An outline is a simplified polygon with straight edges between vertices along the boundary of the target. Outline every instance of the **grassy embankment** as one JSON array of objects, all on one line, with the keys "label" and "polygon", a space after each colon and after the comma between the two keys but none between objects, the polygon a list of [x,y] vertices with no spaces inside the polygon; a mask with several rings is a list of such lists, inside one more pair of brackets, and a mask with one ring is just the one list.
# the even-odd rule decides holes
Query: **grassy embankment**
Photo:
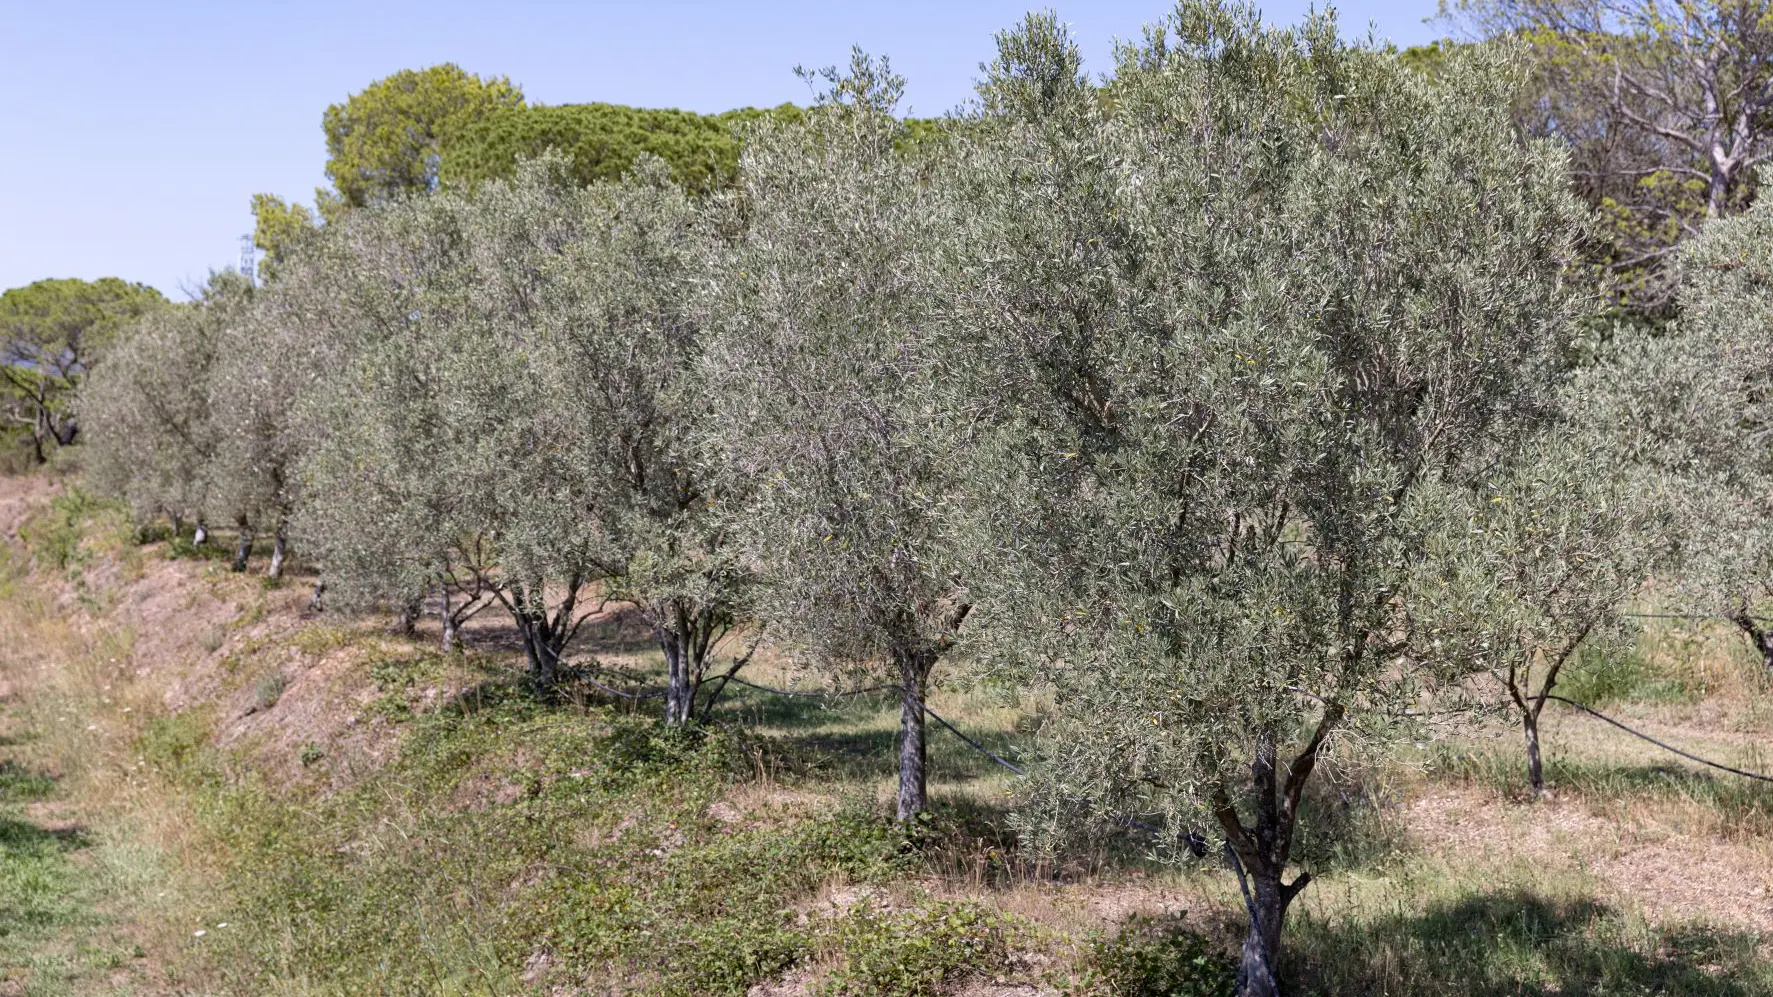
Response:
[{"label": "grassy embankment", "polygon": [[[709,732],[676,735],[623,705],[589,698],[544,705],[523,693],[497,621],[485,616],[468,656],[438,655],[428,639],[390,636],[386,620],[302,617],[302,583],[271,588],[185,546],[138,541],[115,509],[15,478],[0,571],[0,848],[0,993],[413,994],[600,993],[1223,993],[1239,915],[1233,883],[1214,867],[1166,869],[1142,861],[1135,841],[1045,860],[1022,852],[1001,826],[1016,780],[943,733],[932,743],[938,818],[906,835],[884,820],[895,713],[889,702],[792,700],[735,692]],[[1773,931],[1773,792],[1678,763],[1585,718],[1560,715],[1548,728],[1554,801],[1525,800],[1517,739],[1508,728],[1470,728],[1372,760],[1347,743],[1311,808],[1317,823],[1305,853],[1317,875],[1288,928],[1297,991],[1322,994],[1773,994],[1773,961],[1760,933]],[[1589,663],[1574,690],[1706,754],[1755,768],[1769,723],[1758,678],[1726,637],[1704,642],[1662,634],[1629,661]],[[1006,748],[1038,718],[1040,702],[954,674],[932,705],[996,748]],[[608,665],[646,675],[657,659],[618,615],[596,628],[586,646]],[[767,657],[754,666],[764,681],[796,680]]]}]

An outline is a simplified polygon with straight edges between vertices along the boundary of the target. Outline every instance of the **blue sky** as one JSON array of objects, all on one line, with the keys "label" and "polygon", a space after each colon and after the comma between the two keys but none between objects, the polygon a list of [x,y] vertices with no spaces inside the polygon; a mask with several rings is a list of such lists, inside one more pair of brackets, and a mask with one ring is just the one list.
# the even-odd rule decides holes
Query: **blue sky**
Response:
[{"label": "blue sky", "polygon": [[[910,113],[938,115],[965,99],[997,32],[1031,6],[1051,6],[1073,26],[1094,71],[1106,69],[1113,38],[1132,38],[1169,8],[1164,0],[877,2],[501,2],[214,3],[0,0],[0,263],[0,290],[46,277],[118,277],[150,283],[174,298],[238,256],[240,235],[250,230],[249,196],[263,190],[309,202],[323,178],[324,146],[320,123],[324,108],[388,73],[451,60],[480,75],[508,75],[536,103],[598,101],[710,111],[807,99],[793,68],[843,62],[852,43],[888,56],[909,81]],[[1423,21],[1434,13],[1433,0],[1367,0],[1340,8],[1345,33],[1364,34],[1368,24],[1400,46],[1422,42],[1443,33]],[[1270,20],[1287,24],[1302,16],[1309,4],[1287,0],[1262,7]]]}]

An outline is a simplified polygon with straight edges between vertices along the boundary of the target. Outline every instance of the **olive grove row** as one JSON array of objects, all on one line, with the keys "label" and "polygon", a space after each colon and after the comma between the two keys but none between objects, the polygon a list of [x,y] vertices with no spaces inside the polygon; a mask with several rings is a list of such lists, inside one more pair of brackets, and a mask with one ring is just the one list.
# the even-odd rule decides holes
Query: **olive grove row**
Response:
[{"label": "olive grove row", "polygon": [[578,625],[611,599],[632,605],[655,635],[668,667],[666,720],[693,724],[709,706],[718,650],[763,635],[833,683],[878,668],[902,691],[899,817],[926,809],[923,699],[940,661],[952,657],[1053,690],[1055,707],[1028,751],[1035,763],[1022,827],[1033,835],[1112,827],[1131,811],[1180,835],[1210,827],[1245,883],[1250,915],[1241,992],[1271,995],[1282,920],[1309,875],[1286,876],[1302,792],[1324,752],[1408,733],[1423,714],[1507,696],[1521,715],[1538,783],[1537,718],[1559,670],[1580,648],[1628,637],[1623,611],[1660,571],[1727,609],[1768,576],[1766,354],[1753,340],[1773,319],[1766,212],[1715,223],[1681,264],[1691,302],[1679,328],[1651,337],[1609,332],[1580,250],[1593,230],[1556,144],[1520,138],[1509,112],[1523,70],[1508,45],[1459,48],[1430,76],[1381,49],[1342,41],[1329,18],[1273,30],[1242,9],[1190,0],[1093,85],[1059,23],[1037,15],[1001,37],[972,109],[914,144],[894,114],[902,82],[860,54],[805,115],[753,123],[733,187],[692,195],[647,161],[622,180],[580,187],[547,155],[504,178],[347,212],[312,233],[265,287],[219,274],[197,303],[151,312],[84,387],[92,472],[146,515],[271,537],[320,569],[331,605],[436,606],[448,646],[474,612],[506,612],[521,634],[531,681],[544,692],[571,670]]}]

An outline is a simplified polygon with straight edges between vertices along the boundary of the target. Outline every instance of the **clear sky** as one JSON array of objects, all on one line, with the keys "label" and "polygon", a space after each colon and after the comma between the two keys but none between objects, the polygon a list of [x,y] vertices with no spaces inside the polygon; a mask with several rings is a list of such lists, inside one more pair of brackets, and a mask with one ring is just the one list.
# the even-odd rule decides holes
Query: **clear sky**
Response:
[{"label": "clear sky", "polygon": [[[324,182],[323,109],[388,73],[452,60],[475,74],[509,76],[533,103],[608,102],[709,112],[807,99],[793,68],[843,62],[852,43],[888,57],[909,82],[909,114],[940,115],[965,99],[997,32],[1033,6],[1051,6],[1071,24],[1094,71],[1105,71],[1114,38],[1129,39],[1169,9],[1166,0],[987,0],[828,2],[531,2],[251,2],[0,0],[0,241],[0,290],[46,277],[117,277],[150,283],[175,298],[239,256],[239,237],[251,229],[250,195],[263,190],[311,203],[314,188]],[[1345,34],[1364,34],[1369,25],[1398,45],[1418,44],[1442,33],[1424,21],[1434,13],[1434,0],[1352,0],[1340,10]],[[1269,19],[1286,24],[1303,16],[1309,0],[1278,0],[1262,6]]]}]

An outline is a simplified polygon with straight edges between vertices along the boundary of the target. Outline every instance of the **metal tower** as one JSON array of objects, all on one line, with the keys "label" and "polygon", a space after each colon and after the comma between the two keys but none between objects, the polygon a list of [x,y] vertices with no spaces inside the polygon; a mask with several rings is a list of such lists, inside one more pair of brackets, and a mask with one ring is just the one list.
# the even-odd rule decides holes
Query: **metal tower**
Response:
[{"label": "metal tower", "polygon": [[252,235],[248,234],[240,237],[241,248],[240,252],[239,271],[249,282],[256,284],[255,248]]}]

